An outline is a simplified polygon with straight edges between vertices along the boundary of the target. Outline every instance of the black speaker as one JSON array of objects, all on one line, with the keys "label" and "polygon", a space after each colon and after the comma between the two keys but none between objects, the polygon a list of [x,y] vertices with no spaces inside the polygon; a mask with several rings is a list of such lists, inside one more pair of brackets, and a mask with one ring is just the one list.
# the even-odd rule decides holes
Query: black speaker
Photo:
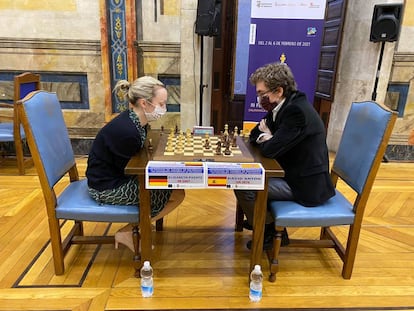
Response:
[{"label": "black speaker", "polygon": [[374,6],[373,16],[372,19],[370,37],[370,41],[376,42],[385,41],[390,42],[397,41],[399,35],[400,29],[400,21],[401,23],[403,4],[380,4]]},{"label": "black speaker", "polygon": [[200,35],[207,36],[217,36],[220,34],[221,16],[221,0],[198,0],[197,13],[195,32]]}]

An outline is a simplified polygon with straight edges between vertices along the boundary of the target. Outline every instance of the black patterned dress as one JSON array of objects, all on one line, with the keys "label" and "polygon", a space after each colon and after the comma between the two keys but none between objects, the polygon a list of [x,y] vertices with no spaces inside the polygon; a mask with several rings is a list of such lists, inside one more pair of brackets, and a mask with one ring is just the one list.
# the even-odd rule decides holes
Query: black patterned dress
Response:
[{"label": "black patterned dress", "polygon": [[[99,203],[103,204],[126,205],[139,205],[139,188],[138,179],[133,176],[124,174],[125,168],[131,157],[143,148],[147,133],[146,127],[142,127],[138,117],[132,109],[121,113],[102,128],[98,133],[95,139],[88,157],[88,163],[86,174],[88,181],[89,193],[92,198]],[[171,196],[172,190],[151,190],[150,194],[151,200],[151,216],[154,217],[163,209]]]}]

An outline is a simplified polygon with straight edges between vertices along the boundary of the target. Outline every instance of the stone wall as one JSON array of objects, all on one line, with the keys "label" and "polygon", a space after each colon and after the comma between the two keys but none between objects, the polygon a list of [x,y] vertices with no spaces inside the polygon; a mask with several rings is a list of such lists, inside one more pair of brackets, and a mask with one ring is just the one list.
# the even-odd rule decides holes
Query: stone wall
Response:
[{"label": "stone wall", "polygon": [[[401,1],[384,1],[368,0],[366,1],[348,1],[348,8],[347,12],[335,91],[335,99],[332,107],[329,124],[327,141],[329,149],[333,152],[337,150],[346,118],[352,102],[371,100],[380,56],[381,42],[370,42],[369,38],[373,8],[375,4],[394,3],[401,3]],[[389,154],[397,159],[413,159],[412,148],[407,146],[408,136],[413,127],[414,121],[414,92],[412,81],[414,74],[414,49],[412,42],[414,35],[414,1],[405,1],[404,14],[401,26],[401,32],[398,42],[385,42],[384,52],[379,75],[376,101],[392,109],[392,92],[387,92],[388,86],[393,83],[409,85],[404,111],[400,112],[390,142]]]},{"label": "stone wall", "polygon": [[[83,1],[79,0],[68,0],[42,4],[42,1],[33,6],[31,1],[17,1],[9,2],[8,6],[0,9],[0,19],[0,67],[2,72],[19,72],[30,71],[40,73],[42,79],[42,73],[54,73],[62,77],[61,83],[65,81],[64,76],[73,74],[85,75],[87,79],[87,93],[88,109],[63,109],[64,115],[68,127],[74,129],[100,128],[104,123],[104,110],[102,106],[104,101],[100,39],[99,4],[98,0]],[[56,90],[50,85],[51,91]]]},{"label": "stone wall", "polygon": [[[72,137],[93,136],[105,123],[105,88],[110,87],[103,84],[101,48],[100,9],[105,0],[72,0],[32,3],[32,1],[18,0],[0,3],[0,67],[2,72],[15,72],[30,71],[42,73],[56,73],[62,75],[79,74],[87,77],[88,109],[63,109],[64,115]],[[157,2],[159,7],[153,7],[154,2],[141,0],[137,2],[137,23],[138,35],[136,45],[139,60],[138,73],[179,80],[179,86],[171,85],[172,105],[177,105],[167,116],[162,125],[170,127],[176,124],[184,130],[198,124],[201,38],[194,33],[197,7],[197,0],[180,0]],[[337,149],[350,104],[354,101],[370,100],[375,80],[380,49],[380,43],[369,42],[370,24],[374,5],[381,3],[401,3],[397,0],[348,1],[348,6],[335,95],[328,130],[328,146],[333,152]],[[412,85],[414,48],[412,42],[414,35],[414,1],[406,1],[399,43],[387,42],[379,78],[377,101],[391,106],[394,94],[387,94],[388,82],[408,84],[407,100],[402,114],[398,119],[392,138],[393,144],[405,145],[414,123],[414,90]],[[204,37],[203,83],[211,86],[212,38]],[[211,89],[207,86],[203,94],[203,125],[209,125]],[[154,124],[157,128],[162,124]]]}]

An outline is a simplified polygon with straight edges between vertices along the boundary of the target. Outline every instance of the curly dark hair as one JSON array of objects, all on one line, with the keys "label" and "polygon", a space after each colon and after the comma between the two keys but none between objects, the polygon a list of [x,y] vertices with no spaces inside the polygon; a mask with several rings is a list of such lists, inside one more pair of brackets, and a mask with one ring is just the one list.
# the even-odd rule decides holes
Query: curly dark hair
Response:
[{"label": "curly dark hair", "polygon": [[279,87],[283,88],[283,93],[285,97],[289,97],[291,93],[297,90],[297,86],[292,72],[288,65],[281,63],[275,63],[271,63],[258,68],[250,77],[249,80],[251,84],[256,85],[256,82],[263,81],[267,88],[268,87],[270,91],[274,92]]}]

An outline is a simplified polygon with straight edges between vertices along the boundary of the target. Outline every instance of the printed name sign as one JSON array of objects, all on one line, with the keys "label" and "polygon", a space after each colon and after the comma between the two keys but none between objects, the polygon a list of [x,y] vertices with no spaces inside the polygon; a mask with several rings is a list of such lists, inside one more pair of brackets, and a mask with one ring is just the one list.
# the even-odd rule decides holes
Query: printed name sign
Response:
[{"label": "printed name sign", "polygon": [[222,163],[213,162],[209,163],[206,163],[207,182],[207,187],[235,189],[264,190],[264,181],[265,173],[264,169],[260,163]]},{"label": "printed name sign", "polygon": [[157,161],[149,161],[146,168],[146,189],[179,189],[202,188],[248,189],[251,190],[264,190],[264,185],[265,171],[260,163],[240,163],[218,162],[179,162]]},{"label": "printed name sign", "polygon": [[177,162],[149,161],[146,167],[146,189],[171,189],[200,188],[205,188],[205,168],[203,162]]}]

